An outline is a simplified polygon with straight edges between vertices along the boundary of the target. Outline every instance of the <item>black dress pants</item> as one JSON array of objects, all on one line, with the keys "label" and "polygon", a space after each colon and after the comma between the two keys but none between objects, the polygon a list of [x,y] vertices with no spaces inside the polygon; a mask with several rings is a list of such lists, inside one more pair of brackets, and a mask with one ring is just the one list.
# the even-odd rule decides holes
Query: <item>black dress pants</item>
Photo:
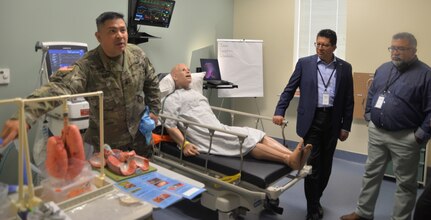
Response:
[{"label": "black dress pants", "polygon": [[305,144],[309,143],[313,145],[313,149],[308,161],[308,164],[312,166],[312,174],[307,176],[305,179],[304,186],[305,194],[307,201],[307,213],[311,214],[314,213],[318,213],[318,208],[322,194],[328,183],[332,168],[333,157],[337,142],[338,136],[338,132],[334,132],[331,122],[332,114],[332,110],[327,108],[317,108],[315,114],[312,125],[304,139]]}]

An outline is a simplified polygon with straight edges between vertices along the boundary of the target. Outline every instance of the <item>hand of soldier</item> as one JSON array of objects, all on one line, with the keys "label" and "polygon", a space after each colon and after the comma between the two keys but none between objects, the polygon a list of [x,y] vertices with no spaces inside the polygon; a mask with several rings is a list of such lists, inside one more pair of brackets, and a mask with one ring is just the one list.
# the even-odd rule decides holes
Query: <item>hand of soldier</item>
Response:
[{"label": "hand of soldier", "polygon": [[158,116],[150,112],[149,117],[153,120],[154,120],[156,126],[158,123]]},{"label": "hand of soldier", "polygon": [[[7,146],[11,141],[18,137],[19,129],[19,121],[16,119],[10,119],[6,121],[1,132],[1,136],[0,136],[3,140],[3,142],[0,146],[1,147]],[[28,124],[27,126],[27,130],[29,128]]]}]

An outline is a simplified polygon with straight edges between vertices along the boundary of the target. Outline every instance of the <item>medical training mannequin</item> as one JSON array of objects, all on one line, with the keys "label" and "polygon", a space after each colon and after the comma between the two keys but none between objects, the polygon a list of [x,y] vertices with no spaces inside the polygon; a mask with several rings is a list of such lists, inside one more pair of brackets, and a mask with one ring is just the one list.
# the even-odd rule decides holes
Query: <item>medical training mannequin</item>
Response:
[{"label": "medical training mannequin", "polygon": [[[194,90],[189,88],[191,81],[191,74],[189,68],[184,64],[178,64],[171,70],[171,75],[175,83],[175,91],[171,94],[165,97],[163,111],[164,114],[173,116],[178,118],[209,125],[226,130],[246,134],[248,135],[243,144],[243,154],[250,154],[253,158],[279,162],[283,163],[296,170],[301,169],[304,165],[312,149],[311,145],[303,146],[303,141],[301,140],[293,152],[278,142],[261,131],[254,128],[229,126],[221,124],[212,111],[210,106],[206,97]],[[182,124],[174,120],[167,119],[165,123],[168,133],[180,147],[184,142],[183,151],[184,156],[194,156],[199,154],[199,152],[208,152],[208,129],[191,126],[187,129],[188,134],[185,143],[182,131]],[[215,131],[211,148],[211,154],[227,156],[239,156],[239,142],[236,136],[231,135]]]}]

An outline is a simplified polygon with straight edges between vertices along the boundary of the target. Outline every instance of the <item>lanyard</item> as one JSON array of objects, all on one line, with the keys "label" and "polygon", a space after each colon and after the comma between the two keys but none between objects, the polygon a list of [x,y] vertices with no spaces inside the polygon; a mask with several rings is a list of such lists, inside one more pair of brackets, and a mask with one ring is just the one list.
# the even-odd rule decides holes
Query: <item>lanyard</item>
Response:
[{"label": "lanyard", "polygon": [[[392,77],[391,78],[392,74],[392,73],[394,69],[394,67],[392,67],[390,71],[390,73],[387,81],[385,86],[384,93],[386,93],[389,87],[393,84],[394,84],[395,81],[398,80],[401,75],[402,74],[395,75]],[[398,73],[398,69],[395,73],[395,74]],[[392,82],[391,80],[392,78]]]},{"label": "lanyard", "polygon": [[325,82],[321,73],[318,67],[317,66],[317,70],[322,80],[322,82],[325,88],[325,91],[327,91],[327,89],[330,83],[330,81],[336,69],[336,66],[334,62],[334,69],[333,69],[329,78],[327,82],[325,84]]}]

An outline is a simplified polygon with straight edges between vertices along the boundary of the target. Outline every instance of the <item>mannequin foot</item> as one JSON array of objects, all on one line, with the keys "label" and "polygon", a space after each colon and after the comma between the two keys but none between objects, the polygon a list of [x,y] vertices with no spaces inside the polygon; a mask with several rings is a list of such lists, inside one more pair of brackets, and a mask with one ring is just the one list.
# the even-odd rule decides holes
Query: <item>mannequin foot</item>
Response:
[{"label": "mannequin foot", "polygon": [[307,162],[312,150],[313,146],[311,144],[307,144],[306,146],[302,148],[301,157],[300,168],[298,169],[302,169],[305,165]]},{"label": "mannequin foot", "polygon": [[298,170],[301,168],[302,160],[302,154],[303,148],[302,150],[303,141],[301,140],[298,144],[297,146],[292,153],[288,156],[287,157],[285,161],[286,165],[287,165],[294,170]]}]

